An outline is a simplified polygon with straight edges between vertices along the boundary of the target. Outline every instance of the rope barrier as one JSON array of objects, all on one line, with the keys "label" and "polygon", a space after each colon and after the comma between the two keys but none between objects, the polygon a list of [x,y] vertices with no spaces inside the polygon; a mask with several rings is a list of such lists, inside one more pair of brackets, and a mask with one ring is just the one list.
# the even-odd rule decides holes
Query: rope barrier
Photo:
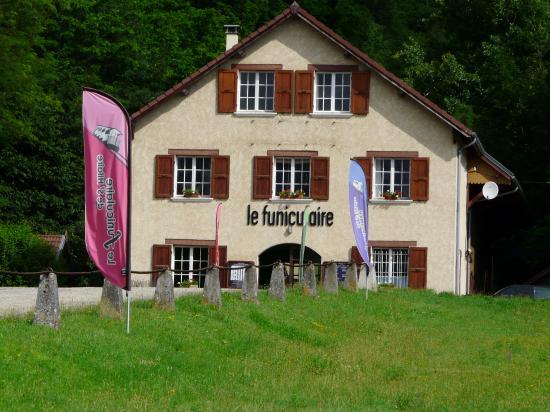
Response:
[{"label": "rope barrier", "polygon": [[[0,275],[29,276],[44,275],[52,273],[63,276],[79,276],[99,274],[102,273],[98,270],[93,271],[71,272],[62,272],[49,268],[49,270],[32,272],[21,272],[0,270]],[[311,265],[319,267],[326,267],[334,263],[347,266],[350,266],[354,263],[346,262],[339,262],[333,261],[321,263],[315,263],[309,262],[301,265],[284,262],[278,260],[270,264],[259,265],[248,263],[242,265],[237,269],[246,269],[253,267],[260,269],[263,268],[273,267],[278,264],[281,264],[285,266],[297,268],[304,267]],[[196,269],[180,270],[166,266],[162,268],[145,271],[132,270],[131,274],[155,274],[163,272],[165,270],[169,270],[180,274],[191,273],[206,271],[216,268],[220,270],[233,270],[236,268],[228,266],[211,265],[209,266]],[[368,265],[364,262],[356,265],[361,268]]]}]

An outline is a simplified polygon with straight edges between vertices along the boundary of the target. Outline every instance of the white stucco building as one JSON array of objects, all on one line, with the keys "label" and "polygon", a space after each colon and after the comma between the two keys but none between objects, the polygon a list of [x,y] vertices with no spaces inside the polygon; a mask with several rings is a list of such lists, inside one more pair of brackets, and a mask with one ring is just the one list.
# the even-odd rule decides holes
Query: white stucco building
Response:
[{"label": "white stucco building", "polygon": [[[276,257],[293,264],[298,260],[297,249],[300,242],[300,213],[308,203],[313,213],[308,239],[306,259],[320,262],[356,259],[348,209],[347,177],[350,157],[359,160],[369,179],[369,239],[379,282],[465,294],[474,271],[468,263],[467,202],[481,190],[481,184],[491,179],[508,191],[518,185],[514,175],[484,151],[475,133],[314,18],[295,3],[290,8],[235,45],[234,27],[228,28],[228,50],[132,115],[135,127],[132,155],[132,267],[168,265],[178,270],[206,266],[213,256],[215,204],[224,203],[220,237],[222,263],[235,264],[241,262],[271,263]],[[147,284],[155,280],[146,275],[133,277],[134,283]],[[222,273],[222,285],[229,285],[229,273]],[[388,199],[390,192],[399,192],[399,199]],[[266,275],[260,272],[260,283],[266,283]],[[176,274],[175,282],[188,278]]]}]

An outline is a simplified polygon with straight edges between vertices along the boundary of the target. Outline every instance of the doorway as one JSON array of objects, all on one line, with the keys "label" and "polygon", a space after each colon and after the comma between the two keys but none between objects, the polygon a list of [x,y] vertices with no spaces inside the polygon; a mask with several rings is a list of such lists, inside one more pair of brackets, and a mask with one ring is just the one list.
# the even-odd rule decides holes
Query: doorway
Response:
[{"label": "doorway", "polygon": [[[271,264],[278,260],[289,265],[285,265],[285,282],[290,286],[298,282],[299,272],[299,268],[293,265],[299,265],[300,253],[300,245],[292,243],[274,245],[267,249],[259,255],[259,266]],[[272,271],[272,267],[259,268],[259,283],[260,287],[265,287],[269,286]],[[304,263],[310,262],[317,263],[321,263],[321,256],[312,249],[306,246],[304,252]]]}]

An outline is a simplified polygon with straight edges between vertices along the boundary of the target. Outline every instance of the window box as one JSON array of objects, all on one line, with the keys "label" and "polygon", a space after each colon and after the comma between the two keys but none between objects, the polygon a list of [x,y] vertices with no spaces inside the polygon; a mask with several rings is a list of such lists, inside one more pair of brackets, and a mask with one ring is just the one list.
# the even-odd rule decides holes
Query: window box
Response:
[{"label": "window box", "polygon": [[385,193],[384,191],[383,198],[386,200],[397,200],[401,198],[402,196],[401,192],[398,191],[394,192],[390,191],[386,191]]},{"label": "window box", "polygon": [[196,198],[201,197],[201,195],[198,191],[191,189],[185,189],[183,192],[183,196],[186,198]]}]

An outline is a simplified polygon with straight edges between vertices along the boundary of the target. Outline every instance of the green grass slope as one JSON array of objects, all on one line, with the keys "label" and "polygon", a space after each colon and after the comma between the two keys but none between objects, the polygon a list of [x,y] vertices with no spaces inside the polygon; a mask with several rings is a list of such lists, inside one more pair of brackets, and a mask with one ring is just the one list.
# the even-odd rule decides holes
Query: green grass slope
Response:
[{"label": "green grass slope", "polygon": [[364,294],[340,292],[338,296],[323,295],[317,299],[308,299],[295,290],[290,292],[286,303],[274,301],[261,293],[261,305],[240,302],[238,294],[224,294],[224,308],[216,309],[202,305],[198,296],[178,299],[176,313],[166,313],[153,310],[150,302],[139,302],[132,306],[132,334],[127,336],[122,322],[99,318],[96,308],[62,313],[62,329],[58,331],[32,326],[29,319],[0,319],[0,410],[198,410],[543,410],[550,405],[550,302],[484,297],[462,297],[411,290],[383,290],[365,299]]}]

